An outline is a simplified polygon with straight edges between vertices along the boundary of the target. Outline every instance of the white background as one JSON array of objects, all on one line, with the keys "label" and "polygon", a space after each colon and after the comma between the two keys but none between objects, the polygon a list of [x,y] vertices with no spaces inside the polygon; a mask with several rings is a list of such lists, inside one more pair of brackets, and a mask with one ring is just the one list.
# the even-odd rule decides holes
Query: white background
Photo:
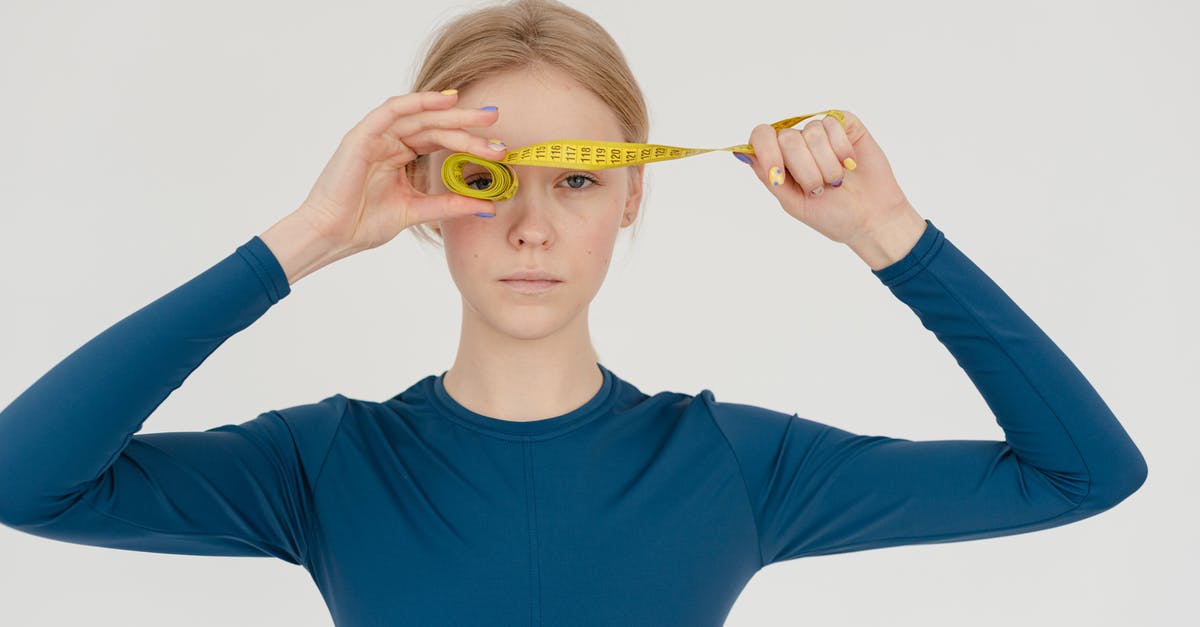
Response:
[{"label": "white background", "polygon": [[[1114,411],[1148,460],[1149,477],[1142,489],[1112,510],[1064,527],[987,540],[891,548],[795,560],[766,567],[751,580],[729,616],[730,627],[798,625],[1084,625],[1177,624],[1194,611],[1197,495],[1197,232],[1197,8],[1186,2],[758,2],[698,3],[567,0],[602,23],[622,47],[651,105],[651,143],[710,148],[744,143],[755,124],[833,108],[853,110],[879,141],[911,203],[999,284],[1068,354]],[[476,3],[408,2],[6,2],[0,8],[0,408],[79,346],[115,322],[204,270],[298,207],[346,130],[390,95],[407,93],[429,32]],[[590,317],[601,362],[647,392],[713,390],[718,400],[756,404],[859,432],[917,439],[1004,438],[986,404],[950,354],[850,251],[788,216],[748,168],[726,153],[648,165],[650,188],[637,239],[623,236]],[[403,233],[389,244],[340,261],[298,281],[289,297],[220,348],[148,419],[142,432],[201,430],[335,394],[381,401],[450,366],[457,348],[460,300],[440,252]],[[152,554],[54,542],[0,527],[0,623],[15,625],[331,625],[328,610],[305,570],[278,560]]]}]

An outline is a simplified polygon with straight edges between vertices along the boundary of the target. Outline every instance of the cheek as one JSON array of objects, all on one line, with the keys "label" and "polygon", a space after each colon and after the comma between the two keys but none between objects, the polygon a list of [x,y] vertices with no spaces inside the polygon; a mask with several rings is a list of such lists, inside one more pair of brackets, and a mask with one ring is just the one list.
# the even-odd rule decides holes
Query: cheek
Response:
[{"label": "cheek", "polygon": [[493,269],[484,267],[488,258],[487,248],[491,240],[484,230],[483,219],[472,216],[468,216],[442,221],[442,238],[447,264],[452,273],[457,277],[468,280],[476,273],[485,274]]},{"label": "cheek", "polygon": [[583,253],[582,263],[602,271],[608,266],[618,231],[607,224],[597,225],[586,233],[579,244]]}]

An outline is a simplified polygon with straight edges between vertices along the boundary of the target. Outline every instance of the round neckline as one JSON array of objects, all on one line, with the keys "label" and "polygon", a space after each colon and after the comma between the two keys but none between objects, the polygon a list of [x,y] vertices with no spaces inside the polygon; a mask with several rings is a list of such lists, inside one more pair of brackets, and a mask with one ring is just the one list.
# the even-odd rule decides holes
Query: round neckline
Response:
[{"label": "round neckline", "polygon": [[465,407],[447,393],[443,380],[447,370],[433,378],[432,385],[434,393],[433,397],[446,416],[459,423],[478,430],[500,435],[515,436],[526,436],[522,439],[529,439],[533,436],[549,437],[579,425],[604,413],[615,395],[615,375],[600,363],[595,363],[603,375],[603,381],[599,390],[585,403],[572,411],[552,417],[528,421],[515,421],[496,418],[477,413]]}]

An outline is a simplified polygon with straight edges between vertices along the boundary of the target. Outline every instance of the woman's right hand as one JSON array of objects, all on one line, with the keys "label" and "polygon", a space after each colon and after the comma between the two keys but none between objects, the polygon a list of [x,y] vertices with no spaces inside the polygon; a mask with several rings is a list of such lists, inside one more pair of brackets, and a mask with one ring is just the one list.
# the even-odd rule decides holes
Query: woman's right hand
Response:
[{"label": "woman's right hand", "polygon": [[498,110],[455,108],[459,96],[426,91],[390,97],[347,132],[298,211],[326,237],[348,250],[359,251],[383,245],[411,225],[481,213],[495,213],[493,202],[452,193],[426,194],[413,188],[404,167],[420,155],[444,148],[497,161],[506,154],[506,149],[492,150],[487,140],[461,129],[491,126],[498,118]]}]

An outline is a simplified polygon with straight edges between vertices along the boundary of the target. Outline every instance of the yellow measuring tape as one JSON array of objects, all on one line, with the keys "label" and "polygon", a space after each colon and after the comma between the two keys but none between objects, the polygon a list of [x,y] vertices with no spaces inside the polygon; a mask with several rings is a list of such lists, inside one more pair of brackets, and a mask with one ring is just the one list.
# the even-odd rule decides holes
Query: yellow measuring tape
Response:
[{"label": "yellow measuring tape", "polygon": [[[677,159],[714,151],[728,151],[745,154],[755,154],[750,144],[708,149],[686,148],[654,144],[578,140],[553,140],[523,147],[509,152],[499,161],[488,160],[465,152],[453,153],[446,158],[441,169],[442,179],[447,189],[464,196],[495,201],[507,200],[515,195],[518,185],[517,176],[508,165],[525,165],[560,168],[576,168],[590,170],[623,167],[644,163]],[[485,189],[472,188],[464,179],[463,168],[469,163],[479,164],[491,174],[491,184]],[[771,124],[778,131],[815,116],[825,114],[832,116],[845,128],[844,115],[839,109],[820,112],[785,119]]]}]

